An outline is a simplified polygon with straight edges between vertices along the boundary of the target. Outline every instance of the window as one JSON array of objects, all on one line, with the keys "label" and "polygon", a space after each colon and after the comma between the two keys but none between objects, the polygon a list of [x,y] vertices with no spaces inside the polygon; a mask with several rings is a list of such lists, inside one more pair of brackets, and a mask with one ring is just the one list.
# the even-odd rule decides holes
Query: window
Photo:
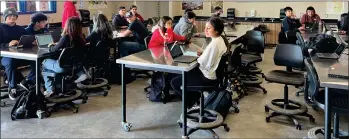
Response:
[{"label": "window", "polygon": [[55,13],[56,11],[56,1],[47,0],[43,0],[29,1],[19,0],[21,1],[1,1],[1,13],[7,8],[12,7],[16,8],[20,15],[21,14],[30,14],[34,13],[38,11],[45,13]]}]

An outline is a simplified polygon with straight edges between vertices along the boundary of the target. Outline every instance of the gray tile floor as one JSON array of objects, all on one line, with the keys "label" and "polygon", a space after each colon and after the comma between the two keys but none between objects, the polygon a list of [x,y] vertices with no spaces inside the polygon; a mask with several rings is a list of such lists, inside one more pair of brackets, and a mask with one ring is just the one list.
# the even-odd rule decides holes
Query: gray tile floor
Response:
[{"label": "gray tile floor", "polygon": [[[133,127],[130,132],[125,132],[121,126],[121,99],[120,86],[113,85],[108,97],[99,96],[89,97],[88,103],[80,105],[79,113],[75,114],[67,110],[62,110],[52,114],[52,116],[46,119],[29,119],[25,120],[11,121],[10,116],[11,107],[1,108],[1,137],[4,138],[96,138],[181,138],[181,130],[176,123],[181,112],[181,102],[173,102],[165,104],[149,102],[142,90],[146,85],[146,80],[138,80],[128,85],[127,90],[127,116],[128,122],[132,123]],[[309,113],[315,117],[317,123],[310,123],[307,118],[299,118],[299,122],[303,125],[302,130],[298,130],[293,126],[293,122],[283,117],[273,118],[270,123],[265,123],[265,117],[268,114],[264,112],[264,104],[270,100],[275,98],[279,98],[283,96],[283,86],[278,84],[267,84],[266,81],[263,85],[267,90],[269,94],[263,94],[260,89],[252,92],[247,96],[240,100],[240,113],[237,114],[233,113],[229,114],[225,122],[230,126],[230,132],[225,132],[222,127],[215,130],[221,138],[301,138],[307,135],[307,131],[311,128],[317,126],[322,126],[324,122],[324,111],[315,111],[309,107]],[[272,58],[275,49],[266,49],[264,60],[260,65],[265,73],[274,69],[285,69],[282,67],[278,67],[274,66]],[[190,136],[192,138],[212,138],[209,134],[204,131],[199,131]],[[303,96],[297,97],[293,93],[298,90],[293,87],[289,87],[289,98],[303,101]],[[348,120],[343,117],[340,120],[342,129],[348,130]]]}]

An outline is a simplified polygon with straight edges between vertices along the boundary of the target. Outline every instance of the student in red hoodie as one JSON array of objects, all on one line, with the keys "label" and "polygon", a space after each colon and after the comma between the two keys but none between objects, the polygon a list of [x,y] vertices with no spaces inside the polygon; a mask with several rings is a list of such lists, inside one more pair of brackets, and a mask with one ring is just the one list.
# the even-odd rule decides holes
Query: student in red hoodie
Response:
[{"label": "student in red hoodie", "polygon": [[68,18],[76,16],[77,17],[79,17],[79,13],[78,13],[76,8],[75,5],[78,2],[74,1],[65,1],[64,3],[64,7],[62,19],[62,28],[64,28],[67,20]]},{"label": "student in red hoodie", "polygon": [[172,19],[168,16],[163,16],[158,24],[159,28],[154,31],[150,41],[148,45],[149,48],[158,47],[163,47],[165,42],[182,41],[184,41],[186,37],[178,35],[173,32],[172,25]]}]

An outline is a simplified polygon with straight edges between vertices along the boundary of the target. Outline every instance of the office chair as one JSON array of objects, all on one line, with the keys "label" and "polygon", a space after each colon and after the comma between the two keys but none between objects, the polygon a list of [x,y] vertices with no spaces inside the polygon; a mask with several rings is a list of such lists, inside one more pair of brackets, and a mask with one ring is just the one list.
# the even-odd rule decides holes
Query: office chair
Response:
[{"label": "office chair", "polygon": [[[296,36],[297,40],[296,39],[296,44],[301,47],[303,55],[304,60],[305,59],[309,59],[310,57],[308,50],[308,48],[306,46],[304,39],[301,34],[300,32],[296,32]],[[298,96],[299,96],[300,93],[304,93],[304,87],[301,87],[299,91],[297,91],[295,95]],[[300,69],[297,69],[293,68],[296,70],[300,70],[298,71],[304,72],[305,70],[304,68]],[[309,105],[308,101],[307,102]]]},{"label": "office chair", "polygon": [[[217,134],[212,130],[214,129],[223,126],[225,130],[225,131],[229,132],[229,128],[226,123],[225,125],[223,122],[224,121],[223,116],[219,113],[215,111],[207,109],[205,109],[204,104],[205,104],[204,99],[204,92],[206,91],[211,92],[217,89],[217,87],[221,87],[224,88],[225,77],[224,76],[226,75],[225,71],[226,67],[227,55],[223,55],[216,71],[217,79],[217,85],[207,86],[187,86],[188,91],[192,91],[199,92],[201,93],[200,102],[200,108],[196,108],[194,109],[188,110],[187,115],[187,125],[189,130],[188,131],[188,136],[194,132],[198,130],[205,130],[209,132],[213,137],[213,138],[217,139],[219,138]],[[180,127],[182,128],[183,118],[183,114],[181,114],[180,119],[181,120],[177,121]]]},{"label": "office chair", "polygon": [[312,115],[307,113],[308,110],[306,105],[301,102],[296,101],[288,99],[288,86],[290,85],[298,87],[303,85],[305,80],[303,73],[296,72],[292,72],[292,67],[300,68],[304,66],[303,56],[301,48],[299,46],[291,44],[279,44],[276,48],[274,56],[274,61],[275,65],[280,66],[285,66],[287,70],[272,70],[266,75],[265,80],[272,83],[284,84],[284,99],[275,99],[265,105],[265,111],[269,113],[269,110],[275,111],[270,114],[270,115],[266,117],[266,122],[270,122],[270,118],[282,115],[288,117],[293,120],[294,124],[296,125],[296,129],[301,130],[301,126],[295,118],[295,116],[305,116],[309,118],[311,122],[314,122],[315,120]]},{"label": "office chair", "polygon": [[98,42],[95,47],[90,48],[89,53],[91,55],[87,56],[92,58],[91,59],[87,61],[90,61],[88,65],[89,68],[91,72],[91,79],[78,83],[77,86],[80,90],[82,90],[88,94],[92,92],[103,92],[103,96],[107,96],[108,95],[108,91],[111,88],[107,79],[106,79],[109,72],[108,63],[109,65],[110,48],[116,43],[112,40],[108,39],[107,40],[103,40]]},{"label": "office chair", "polygon": [[[264,94],[268,93],[267,92],[265,88],[261,86],[261,85],[263,81],[264,73],[263,75],[262,70],[257,67],[256,64],[257,63],[262,61],[262,56],[261,56],[264,52],[264,36],[262,36],[262,31],[251,30],[246,32],[245,37],[247,39],[246,43],[246,52],[241,56],[242,66],[242,73],[240,76],[241,80],[244,84],[245,86],[250,87],[254,87],[262,89]],[[257,76],[259,73],[262,77]]]},{"label": "office chair", "polygon": [[[148,72],[150,71],[144,70],[133,69],[133,71],[132,71],[135,77],[142,78],[151,78],[151,74]],[[151,39],[152,33],[151,33],[146,37],[144,38],[146,49],[148,49],[148,45]],[[146,75],[144,76],[136,76],[138,75]]]},{"label": "office chair", "polygon": [[[238,45],[237,45],[232,52],[230,57],[230,61],[228,63],[227,70],[226,68],[227,74],[227,90],[231,90],[232,93],[233,91],[233,95],[232,97],[233,101],[234,101],[232,106],[235,110],[235,113],[239,113],[238,102],[239,104],[239,99],[243,98],[245,94],[244,90],[242,89],[243,87],[243,83],[242,83],[240,78],[239,78],[241,66],[241,60],[242,50],[241,46],[242,44]],[[234,95],[236,94],[237,96]]]},{"label": "office chair", "polygon": [[[341,114],[345,115],[349,115],[349,103],[347,90],[333,89],[328,90],[330,91],[329,95],[331,95],[332,100],[330,103],[331,106],[334,114],[334,126],[332,132],[335,138],[343,138],[348,137],[348,133],[339,130],[339,115]],[[318,76],[309,58],[304,60],[306,70],[307,72],[305,86],[305,93],[310,95],[310,96],[316,105],[322,109],[325,109],[325,93],[323,88],[320,88]],[[308,138],[312,139],[316,139],[318,138],[317,134],[321,134],[324,135],[324,128],[322,127],[317,127],[310,129],[308,132]]]},{"label": "office chair", "polygon": [[[61,53],[58,59],[59,66],[66,70],[65,71],[64,73],[54,73],[56,72],[46,70],[42,72],[42,74],[54,79],[54,88],[57,88],[56,84],[59,79],[61,79],[61,83],[60,92],[58,92],[58,89],[55,89],[57,93],[60,93],[56,96],[53,96],[49,98],[45,101],[49,104],[53,104],[52,106],[48,105],[47,109],[48,113],[46,114],[50,115],[52,111],[56,111],[58,110],[60,106],[65,105],[72,107],[74,113],[77,113],[78,111],[79,106],[73,102],[75,100],[82,99],[82,103],[86,103],[88,98],[85,94],[83,94],[81,90],[76,89],[75,87],[71,87],[67,84],[66,83],[67,81],[72,82],[73,80],[72,78],[75,76],[76,70],[83,66],[85,51],[81,49],[77,48],[65,48]],[[66,86],[70,87],[69,88],[68,90]]]}]

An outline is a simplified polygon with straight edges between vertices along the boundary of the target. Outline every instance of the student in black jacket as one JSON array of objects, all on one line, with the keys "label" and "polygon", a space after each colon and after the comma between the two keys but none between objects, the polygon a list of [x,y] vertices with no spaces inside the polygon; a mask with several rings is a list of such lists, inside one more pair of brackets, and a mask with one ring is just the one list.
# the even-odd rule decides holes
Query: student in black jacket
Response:
[{"label": "student in black jacket", "polygon": [[98,14],[93,20],[94,23],[92,32],[91,33],[86,39],[86,41],[90,43],[90,46],[88,54],[88,60],[91,62],[98,63],[104,62],[104,57],[100,55],[106,55],[107,52],[108,54],[110,53],[105,51],[109,51],[109,46],[103,44],[102,48],[96,48],[97,43],[101,41],[106,41],[108,45],[109,44],[112,44],[113,35],[111,26],[109,25],[107,17],[103,14]]},{"label": "student in black jacket", "polygon": [[301,26],[300,22],[296,18],[296,17],[293,13],[293,9],[291,7],[288,7],[284,8],[284,9],[286,16],[283,20],[282,23],[282,27],[284,32],[291,31],[297,31]]},{"label": "student in black jacket", "polygon": [[[77,17],[72,17],[68,19],[63,32],[63,36],[62,37],[58,43],[53,43],[49,45],[50,49],[49,47],[50,52],[56,52],[62,49],[69,47],[79,47],[83,49],[81,50],[85,49],[86,42],[82,32],[82,26],[79,18]],[[59,62],[55,59],[45,59],[43,62],[43,71],[52,71],[56,73],[63,73],[64,69],[60,67]],[[51,79],[44,75],[43,78],[44,78],[46,91],[44,93],[45,97],[50,97],[54,92],[53,87],[52,89],[53,84],[52,79]],[[80,76],[79,78],[86,75],[81,72],[79,72]]]},{"label": "student in black jacket", "polygon": [[126,12],[126,8],[122,6],[119,9],[119,13],[113,17],[112,23],[114,28],[114,29],[118,30],[116,29],[125,29],[127,28],[129,24],[126,18],[125,19]]},{"label": "student in black jacket", "polygon": [[27,26],[29,27],[25,28],[26,32],[26,34],[31,35],[42,34],[49,33],[49,31],[47,27],[46,28],[47,22],[47,16],[40,12],[36,12],[38,13],[34,13],[31,17],[31,23]]},{"label": "student in black jacket", "polygon": [[[23,27],[16,25],[16,22],[18,18],[18,15],[16,9],[12,8],[7,8],[3,13],[4,20],[5,22],[4,23],[0,23],[0,47],[3,48],[11,47],[15,46],[19,44],[20,36],[25,35],[25,31]],[[8,78],[7,77],[9,84],[9,96],[11,100],[15,100],[18,95],[16,89],[17,85],[17,81],[15,80],[20,78],[18,72],[17,67],[24,63],[25,63],[29,62],[27,61],[16,59],[5,57],[4,56],[1,60],[1,64],[5,67],[5,72]],[[29,81],[30,80],[35,82],[35,63],[31,65],[31,71],[27,77]]]}]

